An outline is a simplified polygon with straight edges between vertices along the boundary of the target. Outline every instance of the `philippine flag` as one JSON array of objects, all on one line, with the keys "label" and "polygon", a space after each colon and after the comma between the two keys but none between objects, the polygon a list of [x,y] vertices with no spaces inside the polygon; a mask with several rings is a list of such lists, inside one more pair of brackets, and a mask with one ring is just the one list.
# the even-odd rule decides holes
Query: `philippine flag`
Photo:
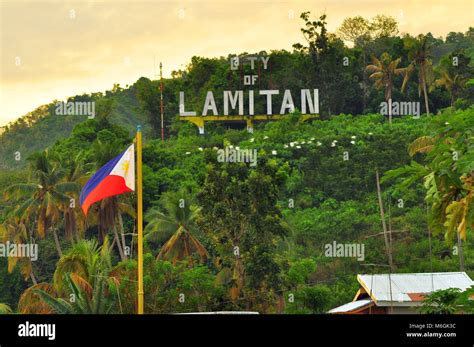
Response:
[{"label": "philippine flag", "polygon": [[109,197],[132,191],[135,191],[135,162],[134,145],[132,144],[128,149],[110,161],[100,169],[91,177],[82,190],[80,196],[80,206],[86,216],[90,207],[94,203]]}]

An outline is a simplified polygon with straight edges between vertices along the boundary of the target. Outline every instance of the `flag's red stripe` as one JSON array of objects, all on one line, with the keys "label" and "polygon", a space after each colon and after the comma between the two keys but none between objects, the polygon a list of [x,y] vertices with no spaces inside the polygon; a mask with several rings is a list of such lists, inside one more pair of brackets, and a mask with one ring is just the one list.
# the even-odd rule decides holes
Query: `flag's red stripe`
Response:
[{"label": "flag's red stripe", "polygon": [[91,205],[96,202],[109,197],[132,191],[131,189],[127,187],[125,181],[124,177],[115,175],[109,175],[90,192],[87,197],[84,201],[82,205],[82,209],[86,215]]}]

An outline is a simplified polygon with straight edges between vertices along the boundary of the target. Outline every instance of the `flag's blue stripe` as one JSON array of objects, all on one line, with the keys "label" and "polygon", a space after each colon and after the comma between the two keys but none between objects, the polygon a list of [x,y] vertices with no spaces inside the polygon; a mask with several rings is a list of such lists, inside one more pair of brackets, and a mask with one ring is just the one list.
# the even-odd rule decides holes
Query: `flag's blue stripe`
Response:
[{"label": "flag's blue stripe", "polygon": [[80,205],[82,206],[84,201],[91,192],[108,176],[115,166],[125,153],[125,151],[110,161],[97,171],[88,181],[82,190],[80,196]]}]

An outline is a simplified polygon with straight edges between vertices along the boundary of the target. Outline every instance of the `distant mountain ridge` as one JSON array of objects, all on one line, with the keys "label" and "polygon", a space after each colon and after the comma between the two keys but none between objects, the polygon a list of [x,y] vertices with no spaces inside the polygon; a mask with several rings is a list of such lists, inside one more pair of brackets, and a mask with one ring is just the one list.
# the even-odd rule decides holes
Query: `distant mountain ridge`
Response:
[{"label": "distant mountain ridge", "polygon": [[[75,125],[88,119],[87,115],[56,115],[55,110],[57,101],[53,101],[49,104],[43,105],[31,112],[4,127],[0,127],[0,169],[4,170],[24,168],[26,164],[26,158],[34,152],[46,149],[55,144],[58,140],[69,137]],[[118,85],[114,85],[113,89],[104,93],[96,93],[73,96],[67,101],[82,101],[86,100],[98,103],[111,101],[112,111],[109,118],[112,123],[120,125],[132,131],[138,123],[145,124],[146,118],[141,113],[138,101],[135,95],[134,86],[123,89]]]}]

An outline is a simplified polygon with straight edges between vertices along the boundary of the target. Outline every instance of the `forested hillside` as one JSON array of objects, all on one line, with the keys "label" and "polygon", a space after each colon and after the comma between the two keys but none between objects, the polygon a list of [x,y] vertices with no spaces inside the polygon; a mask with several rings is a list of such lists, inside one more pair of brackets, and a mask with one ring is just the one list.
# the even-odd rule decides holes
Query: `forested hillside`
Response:
[{"label": "forested hillside", "polygon": [[[141,77],[133,86],[123,89],[116,84],[111,92],[77,96],[71,99],[96,101],[96,118],[54,115],[54,101],[11,124],[0,138],[0,189],[0,239],[39,244],[40,260],[35,261],[13,258],[0,262],[0,301],[19,313],[132,313],[136,311],[136,264],[135,194],[110,197],[94,205],[86,218],[78,203],[71,205],[90,176],[132,143],[136,124],[144,124],[143,174],[145,223],[145,313],[246,310],[268,313],[321,313],[352,300],[357,289],[356,275],[360,273],[464,271],[474,276],[473,228],[474,116],[473,60],[474,30],[448,34],[444,40],[431,35],[399,36],[396,22],[387,17],[359,32],[349,29],[351,18],[335,33],[327,33],[325,16],[313,21],[303,13],[304,44],[296,44],[293,51],[256,52],[269,57],[269,69],[259,71],[259,89],[290,89],[296,96],[301,88],[319,88],[320,117],[304,122],[298,109],[278,121],[258,123],[252,135],[241,124],[207,123],[205,135],[199,135],[196,126],[179,119],[179,91],[186,92],[186,109],[201,112],[207,91],[213,91],[217,104],[222,104],[222,91],[243,89],[241,75],[252,72],[247,64],[239,70],[229,70],[229,57],[214,58],[194,57],[184,71],[174,71],[172,78],[164,80],[165,142],[160,141],[160,82]],[[380,115],[380,105],[389,95],[395,100],[420,102],[422,115]],[[258,155],[256,167],[240,162],[220,162],[217,158],[218,149],[254,149]],[[327,244],[364,244],[364,258],[327,256]],[[65,302],[71,293],[84,293],[76,305]],[[384,226],[390,229],[391,247],[386,246]],[[264,110],[264,100],[256,100],[255,110]],[[388,252],[394,260],[388,270]],[[379,175],[380,198],[376,189]],[[281,93],[274,103],[281,102]]]},{"label": "forested hillside", "polygon": [[[387,52],[386,58],[394,61],[399,58],[398,68],[410,66],[418,42],[425,44],[429,59],[429,72],[427,79],[429,94],[428,103],[431,113],[436,114],[440,109],[450,106],[465,108],[474,101],[474,88],[465,82],[474,76],[474,29],[470,28],[466,33],[450,33],[444,38],[435,38],[430,33],[416,38],[409,35],[399,36],[396,22],[385,16],[378,26],[363,29],[363,25],[355,25],[361,21],[369,21],[360,17],[355,17],[346,20],[336,34],[321,31],[321,25],[310,25],[304,35],[324,35],[321,47],[296,44],[293,52],[278,50],[267,52],[242,52],[241,57],[256,55],[269,56],[267,71],[260,62],[254,72],[248,63],[236,71],[229,68],[230,56],[215,58],[193,57],[184,71],[173,71],[172,78],[164,80],[165,122],[168,136],[176,135],[180,125],[177,119],[180,90],[185,92],[187,109],[196,111],[200,114],[207,91],[213,91],[217,104],[222,105],[222,90],[238,90],[244,87],[241,76],[258,71],[258,89],[290,89],[295,96],[301,88],[319,88],[321,103],[320,111],[322,119],[341,113],[357,115],[380,112],[380,104],[384,99],[385,88],[378,88],[369,77],[365,67],[375,58],[382,59],[382,54]],[[48,148],[59,139],[69,136],[74,126],[88,118],[83,116],[66,116],[54,114],[56,102],[41,106],[27,115],[8,125],[4,134],[0,134],[0,168],[25,167],[25,160],[15,160],[15,153],[20,152],[24,159],[34,151]],[[71,97],[68,101],[96,101],[97,115],[110,117],[112,122],[131,130],[135,129],[136,123],[143,123],[146,133],[156,137],[160,132],[160,82],[141,77],[134,85],[125,87],[115,84],[111,90],[104,93],[94,93]],[[414,70],[402,91],[403,74],[393,75],[392,87],[393,100],[408,101],[420,101],[424,105],[423,94],[419,94],[420,83]],[[255,106],[257,112],[265,109],[264,99],[258,99]],[[280,93],[275,99],[275,105],[280,102],[284,94]],[[344,42],[354,46],[349,48]]]}]

